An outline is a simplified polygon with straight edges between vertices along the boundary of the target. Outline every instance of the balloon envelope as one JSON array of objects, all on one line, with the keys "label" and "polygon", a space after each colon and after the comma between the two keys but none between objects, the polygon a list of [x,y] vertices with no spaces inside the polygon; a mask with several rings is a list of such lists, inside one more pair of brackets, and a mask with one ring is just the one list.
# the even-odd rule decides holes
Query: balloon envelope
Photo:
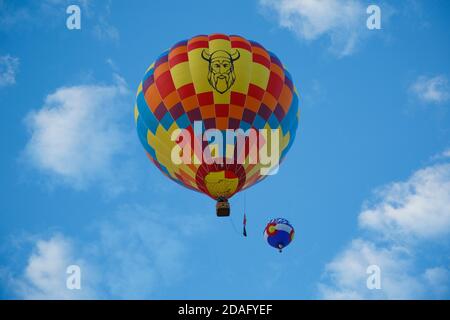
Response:
[{"label": "balloon envelope", "polygon": [[295,232],[293,227],[288,220],[281,218],[277,218],[269,221],[264,231],[264,236],[269,245],[280,250],[280,251],[284,248],[290,244],[294,237]]},{"label": "balloon envelope", "polygon": [[[138,88],[135,107],[135,120],[139,138],[151,162],[170,179],[190,189],[201,192],[215,199],[222,198],[228,199],[239,191],[249,187],[265,178],[261,171],[267,164],[249,161],[252,147],[260,151],[264,146],[264,141],[256,143],[248,136],[244,139],[246,148],[240,151],[236,147],[238,139],[217,143],[211,140],[204,141],[204,132],[208,129],[217,129],[226,136],[226,130],[271,129],[279,129],[279,149],[274,151],[276,160],[280,163],[293,143],[298,125],[298,97],[291,77],[278,58],[259,44],[239,36],[218,34],[198,36],[179,42],[161,54],[147,70]],[[174,151],[178,145],[184,155],[186,146],[190,152],[188,156],[190,162],[174,163]],[[233,161],[238,158],[245,158],[245,162]],[[182,134],[178,129],[185,129]]]}]

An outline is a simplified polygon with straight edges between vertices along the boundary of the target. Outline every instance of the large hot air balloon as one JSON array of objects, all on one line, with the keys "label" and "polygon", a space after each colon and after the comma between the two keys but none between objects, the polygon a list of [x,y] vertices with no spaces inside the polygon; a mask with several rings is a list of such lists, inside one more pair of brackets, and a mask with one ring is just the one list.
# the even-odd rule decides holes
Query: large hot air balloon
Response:
[{"label": "large hot air balloon", "polygon": [[[290,75],[276,56],[259,44],[236,35],[213,34],[198,36],[179,42],[163,53],[151,64],[138,88],[135,109],[135,119],[140,140],[146,151],[148,157],[167,177],[188,188],[205,194],[217,201],[217,215],[222,216],[229,215],[228,199],[238,192],[247,188],[264,179],[269,174],[264,172],[268,165],[261,160],[261,156],[257,152],[257,161],[251,161],[255,150],[270,152],[277,165],[283,160],[294,140],[298,123],[298,97]],[[244,149],[237,148],[238,138],[217,142],[203,133],[216,129],[228,138],[228,131],[241,129],[244,133]],[[262,129],[278,131],[280,135],[270,139],[263,135],[256,142],[248,132]],[[177,159],[181,157],[186,161],[174,161],[174,154]],[[273,148],[275,142],[279,148]],[[239,159],[246,161],[232,161]]]},{"label": "large hot air balloon", "polygon": [[294,227],[290,224],[288,220],[281,218],[276,218],[269,221],[265,228],[264,232],[264,236],[269,245],[279,250],[279,252],[283,252],[281,250],[290,244],[294,237]]}]

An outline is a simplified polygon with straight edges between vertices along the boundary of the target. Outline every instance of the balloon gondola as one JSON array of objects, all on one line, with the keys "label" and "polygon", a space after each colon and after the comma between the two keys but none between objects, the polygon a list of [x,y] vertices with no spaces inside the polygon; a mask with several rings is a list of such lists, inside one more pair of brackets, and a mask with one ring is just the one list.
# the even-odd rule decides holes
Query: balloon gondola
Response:
[{"label": "balloon gondola", "polygon": [[229,216],[230,214],[230,205],[227,199],[222,197],[220,197],[217,199],[216,208],[216,215],[219,217]]}]

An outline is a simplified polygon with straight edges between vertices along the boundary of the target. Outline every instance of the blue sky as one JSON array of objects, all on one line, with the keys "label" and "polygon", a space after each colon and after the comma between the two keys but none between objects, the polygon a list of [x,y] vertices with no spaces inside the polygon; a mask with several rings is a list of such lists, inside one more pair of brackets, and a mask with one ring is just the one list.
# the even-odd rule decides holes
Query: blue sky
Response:
[{"label": "blue sky", "polygon": [[[228,1],[226,6],[209,1],[16,1],[0,0],[0,135],[1,153],[0,250],[0,297],[4,299],[65,298],[211,299],[215,298],[310,299],[333,298],[450,298],[450,84],[450,41],[450,4],[446,1],[383,1],[333,0],[321,1],[294,0]],[[291,73],[301,97],[301,116],[296,140],[279,172],[245,192],[249,238],[241,237],[244,196],[240,193],[232,199],[232,218],[217,219],[212,200],[168,181],[147,159],[135,133],[133,119],[134,93],[147,66],[165,49],[180,40],[196,35],[214,33],[238,34],[257,41],[278,55]],[[296,240],[281,254],[267,246],[261,234],[269,218],[285,217],[296,227]],[[66,266],[77,263],[82,269],[82,290],[66,289]],[[374,2],[382,9],[381,31],[366,29],[366,7]],[[82,12],[81,30],[67,30],[65,10],[69,4],[79,4]],[[381,272],[381,289],[369,290],[366,285],[368,265],[379,265]]]}]

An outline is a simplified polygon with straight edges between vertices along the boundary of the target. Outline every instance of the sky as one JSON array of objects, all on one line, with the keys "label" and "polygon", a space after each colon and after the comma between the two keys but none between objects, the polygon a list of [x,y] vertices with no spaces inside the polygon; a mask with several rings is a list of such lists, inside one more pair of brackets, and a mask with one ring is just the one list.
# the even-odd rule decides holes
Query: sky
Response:
[{"label": "sky", "polygon": [[[0,299],[450,299],[450,51],[450,5],[448,1],[277,0],[215,1],[116,1],[70,0],[16,1],[0,0],[0,178]],[[169,181],[149,162],[135,132],[133,110],[136,91],[147,67],[166,49],[178,41],[197,35],[215,33],[237,34],[256,41],[277,54],[291,74],[300,96],[300,120],[296,139],[278,173],[231,199],[231,218],[216,218],[213,200]],[[265,243],[262,233],[269,218],[286,217],[296,229],[295,241],[280,254]],[[74,4],[81,8],[81,30],[68,30],[66,7]],[[369,30],[366,25],[368,5],[375,4],[381,9],[381,29]],[[81,290],[68,290],[66,268],[75,264],[81,269]],[[380,286],[374,289],[367,285],[369,266],[378,266]],[[247,216],[247,238],[241,236],[244,208]]]}]

